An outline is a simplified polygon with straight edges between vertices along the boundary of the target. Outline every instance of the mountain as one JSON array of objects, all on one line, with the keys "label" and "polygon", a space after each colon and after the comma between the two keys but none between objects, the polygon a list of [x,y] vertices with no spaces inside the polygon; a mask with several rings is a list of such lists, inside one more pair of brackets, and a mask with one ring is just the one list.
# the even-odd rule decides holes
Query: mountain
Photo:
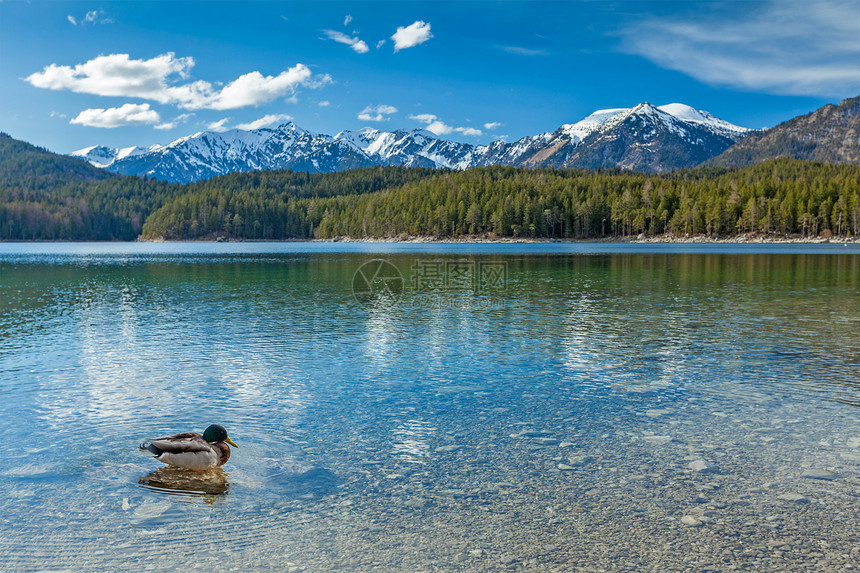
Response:
[{"label": "mountain", "polygon": [[515,160],[515,164],[531,167],[603,168],[614,167],[653,173],[697,165],[721,152],[746,135],[749,130],[718,119],[709,114],[682,104],[673,104],[657,107],[642,102],[634,108],[599,110],[576,124],[562,125],[556,132],[513,144],[524,147],[522,154]]},{"label": "mountain", "polygon": [[0,240],[132,240],[139,235],[144,221],[151,211],[182,191],[181,187],[154,180],[145,181],[137,177],[122,177],[107,170],[94,167],[82,159],[56,154],[0,133]]},{"label": "mountain", "polygon": [[645,102],[633,108],[599,110],[578,123],[562,125],[557,131],[523,138],[513,143],[497,141],[487,145],[475,145],[447,140],[423,129],[386,132],[371,128],[341,132],[334,136],[310,133],[291,122],[277,127],[245,131],[236,129],[219,133],[203,132],[179,139],[167,145],[118,149],[96,146],[76,151],[72,155],[86,159],[93,165],[119,173],[141,175],[172,182],[197,181],[233,172],[267,169],[292,169],[297,171],[326,172],[378,165],[462,169],[481,166],[500,165],[535,167],[615,167],[648,172],[662,172],[696,165],[720,153],[744,136],[749,131],[682,104],[670,104],[657,108]]},{"label": "mountain", "polygon": [[112,173],[99,169],[79,159],[53,153],[20,140],[14,139],[7,134],[0,132],[0,188],[7,190],[11,188],[22,188],[30,190],[60,186],[75,181],[98,181],[116,177]]},{"label": "mountain", "polygon": [[788,157],[834,163],[860,164],[860,96],[842,101],[839,105],[829,104],[811,113],[796,117],[770,129],[753,134],[737,143],[709,162],[720,166],[735,167],[749,166],[772,158]]},{"label": "mountain", "polygon": [[203,132],[179,139],[165,146],[155,145],[148,148],[135,147],[118,150],[97,146],[76,151],[71,155],[87,159],[90,163],[121,174],[146,176],[170,182],[186,182],[203,180],[233,172],[269,169],[291,169],[296,171],[325,172],[372,166],[374,162],[345,143],[324,135],[317,135],[289,123],[274,128],[265,128],[249,131],[235,129],[219,133]]}]

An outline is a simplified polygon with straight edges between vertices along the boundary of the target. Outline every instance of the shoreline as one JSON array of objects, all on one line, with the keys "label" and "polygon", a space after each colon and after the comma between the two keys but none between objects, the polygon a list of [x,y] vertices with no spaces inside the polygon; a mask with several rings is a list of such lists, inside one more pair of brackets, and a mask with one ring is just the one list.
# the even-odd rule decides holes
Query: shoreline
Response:
[{"label": "shoreline", "polygon": [[558,239],[473,236],[463,237],[413,236],[355,238],[351,237],[337,237],[322,239],[242,239],[215,237],[176,240],[159,238],[155,239],[111,240],[0,240],[0,244],[32,243],[223,243],[388,243],[419,244],[423,243],[444,244],[587,244],[591,243],[608,244],[796,244],[803,245],[826,244],[860,244],[860,237],[808,237],[776,235],[745,234],[736,236],[718,237],[710,237],[706,235],[695,235],[683,237],[668,235],[582,239]]},{"label": "shoreline", "polygon": [[[576,244],[594,243],[617,244],[860,244],[860,237],[849,237],[813,238],[807,237],[743,235],[728,237],[691,236],[683,237],[661,235],[659,236],[643,236],[619,238],[571,239],[493,238],[472,237],[460,238],[425,236],[411,236],[404,238],[361,238],[339,237],[328,239],[315,239],[301,240],[297,242],[333,242],[356,243],[433,243],[504,244],[508,243],[515,244],[565,243]],[[255,242],[257,241],[232,240],[228,242]]]}]

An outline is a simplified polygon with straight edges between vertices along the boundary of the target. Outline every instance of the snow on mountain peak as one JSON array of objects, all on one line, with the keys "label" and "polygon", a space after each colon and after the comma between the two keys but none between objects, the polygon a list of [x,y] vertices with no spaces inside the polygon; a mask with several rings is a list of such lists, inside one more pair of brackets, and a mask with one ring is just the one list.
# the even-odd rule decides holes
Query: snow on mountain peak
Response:
[{"label": "snow on mountain peak", "polygon": [[613,118],[630,110],[626,108],[616,108],[614,109],[607,109],[597,110],[579,122],[572,124],[566,124],[561,126],[560,131],[569,137],[572,141],[577,142],[581,141],[590,134],[604,126]]},{"label": "snow on mountain peak", "polygon": [[732,124],[724,120],[715,117],[711,114],[705,111],[699,110],[687,105],[679,103],[670,103],[659,107],[660,110],[677,118],[688,122],[707,126],[721,132],[727,132],[739,135],[750,131],[749,129]]},{"label": "snow on mountain peak", "polygon": [[675,149],[673,157],[645,161],[640,158],[616,164],[627,168],[658,170],[693,165],[720,151],[750,131],[719,119],[708,113],[680,103],[673,103],[657,107],[645,102],[630,108],[599,109],[576,123],[565,124],[555,131],[524,137],[512,144],[501,141],[479,146],[453,141],[424,129],[400,129],[388,132],[369,127],[355,131],[345,130],[333,136],[308,132],[291,122],[250,130],[233,129],[221,132],[199,132],[164,145],[117,149],[93,146],[72,153],[96,166],[127,174],[145,174],[172,181],[193,181],[231,172],[264,169],[291,169],[315,171],[328,171],[375,165],[396,165],[461,169],[484,165],[567,166],[590,165],[600,156],[598,166],[608,161],[594,150],[618,141],[639,141],[624,150],[625,156],[636,157],[637,149],[647,147],[652,156],[665,139],[660,135],[668,131],[694,151],[679,163]]}]

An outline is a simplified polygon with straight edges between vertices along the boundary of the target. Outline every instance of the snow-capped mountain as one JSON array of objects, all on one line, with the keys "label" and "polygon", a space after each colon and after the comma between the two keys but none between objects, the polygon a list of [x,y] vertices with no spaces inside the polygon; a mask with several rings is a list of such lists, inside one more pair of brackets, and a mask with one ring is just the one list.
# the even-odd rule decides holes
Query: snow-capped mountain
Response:
[{"label": "snow-capped mountain", "polygon": [[160,149],[162,146],[158,145],[154,145],[147,148],[135,146],[131,147],[118,149],[101,146],[96,146],[85,148],[74,152],[69,155],[83,158],[90,162],[93,166],[105,168],[117,161],[125,158],[132,157]]},{"label": "snow-capped mountain", "polygon": [[[203,132],[179,139],[165,146],[154,145],[142,152],[123,154],[123,150],[111,150],[101,147],[83,149],[72,154],[86,159],[96,166],[103,166],[115,172],[129,175],[134,174],[174,182],[197,181],[233,172],[269,169],[292,169],[298,171],[325,172],[372,166],[374,162],[345,143],[324,135],[313,134],[289,122],[276,128],[264,128],[248,131],[235,129],[219,133]],[[112,157],[114,161],[104,162]]]},{"label": "snow-capped mountain", "polygon": [[343,131],[332,137],[303,130],[291,122],[275,127],[245,131],[236,129],[218,133],[204,132],[181,138],[167,145],[118,149],[97,146],[75,151],[72,155],[85,158],[93,165],[124,174],[136,174],[174,182],[196,181],[232,172],[268,169],[289,169],[314,172],[324,172],[379,165],[463,169],[494,164],[536,167],[619,167],[650,172],[659,172],[696,165],[719,154],[750,131],[683,104],[670,104],[658,107],[643,103],[633,108],[599,110],[576,123],[563,125],[555,131],[527,137],[511,143],[497,141],[487,145],[475,145],[447,140],[423,129],[386,132],[370,128],[354,131]]},{"label": "snow-capped mountain", "polygon": [[646,103],[641,103],[633,108],[602,110],[596,112],[576,124],[564,125],[551,135],[544,134],[545,145],[532,145],[518,158],[517,163],[531,167],[543,166],[593,168],[620,167],[626,169],[648,172],[660,172],[697,165],[720,153],[745,135],[749,130],[729,123],[682,104],[669,104],[658,108]]}]

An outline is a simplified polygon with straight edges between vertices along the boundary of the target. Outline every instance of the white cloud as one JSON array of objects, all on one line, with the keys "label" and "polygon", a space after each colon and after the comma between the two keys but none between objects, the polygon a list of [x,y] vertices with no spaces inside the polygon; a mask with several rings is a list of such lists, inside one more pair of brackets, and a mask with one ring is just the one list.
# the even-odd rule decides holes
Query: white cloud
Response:
[{"label": "white cloud", "polygon": [[502,123],[498,122],[488,122],[483,125],[483,127],[487,130],[494,130],[502,126]]},{"label": "white cloud", "polygon": [[834,0],[770,0],[766,2],[731,3],[731,8],[707,18],[697,16],[684,19],[642,19],[623,31],[625,50],[641,55],[663,67],[680,71],[706,83],[769,93],[844,97],[860,93],[860,4],[854,1]]},{"label": "white cloud", "polygon": [[348,45],[357,53],[361,54],[369,52],[369,48],[367,44],[356,36],[352,37],[334,30],[322,30],[323,33],[330,39],[336,42]]},{"label": "white cloud", "polygon": [[299,64],[275,76],[263,76],[260,72],[254,71],[241,76],[210,97],[209,105],[204,106],[212,109],[221,110],[241,108],[271,101],[290,92],[311,77],[309,67]]},{"label": "white cloud", "polygon": [[227,121],[229,121],[229,117],[223,118],[217,121],[212,122],[207,125],[207,129],[210,131],[220,132],[227,131],[229,128],[225,125]]},{"label": "white cloud", "polygon": [[467,136],[473,136],[478,137],[482,135],[482,131],[478,129],[469,127],[458,127],[453,129],[454,130]]},{"label": "white cloud", "polygon": [[154,129],[161,130],[169,130],[174,128],[181,124],[186,122],[186,120],[195,114],[182,114],[178,116],[173,120],[169,122],[162,123],[154,126]]},{"label": "white cloud", "polygon": [[398,27],[397,30],[391,37],[394,42],[394,52],[416,46],[425,42],[433,37],[430,24],[419,20],[406,27]]},{"label": "white cloud", "polygon": [[376,49],[380,49],[381,48],[386,44],[386,40],[383,39],[383,40],[378,41],[376,45]]},{"label": "white cloud", "polygon": [[322,75],[310,76],[307,81],[302,82],[302,85],[310,89],[319,89],[327,85],[334,83],[333,78],[328,74],[320,74]]},{"label": "white cloud", "polygon": [[57,117],[61,118],[65,118],[68,116],[65,114],[60,112],[52,111],[50,113],[50,117],[53,118]]},{"label": "white cloud", "polygon": [[441,121],[435,114],[424,114],[410,115],[409,118],[418,121],[427,125],[425,129],[437,135],[445,135],[456,132],[468,136],[473,136],[477,137],[482,135],[482,131],[476,128],[468,127],[453,127]]},{"label": "white cloud", "polygon": [[112,19],[105,16],[103,11],[97,10],[88,11],[80,21],[75,17],[71,15],[67,15],[67,20],[74,26],[90,24],[108,24],[113,23]]},{"label": "white cloud", "polygon": [[319,102],[316,104],[320,107],[326,107],[330,106],[330,102],[328,100],[324,100]]},{"label": "white cloud", "polygon": [[549,53],[545,50],[541,49],[533,49],[516,46],[498,46],[502,50],[516,55],[529,56],[547,55]]},{"label": "white cloud", "polygon": [[429,124],[438,119],[436,115],[430,114],[418,114],[416,115],[409,115],[409,119],[417,120],[423,123]]},{"label": "white cloud", "polygon": [[347,14],[345,17],[343,25],[346,26],[353,20],[353,17],[351,15]]},{"label": "white cloud", "polygon": [[116,108],[103,109],[99,108],[87,109],[79,113],[77,117],[73,118],[70,122],[72,124],[104,128],[114,128],[132,125],[145,125],[158,123],[160,119],[158,112],[149,108],[149,104],[129,104]]},{"label": "white cloud", "polygon": [[313,76],[309,68],[303,64],[297,64],[275,76],[265,76],[257,71],[244,74],[220,89],[205,81],[174,83],[178,80],[187,80],[195,63],[192,57],[176,58],[173,53],[166,53],[147,60],[132,60],[128,54],[116,54],[101,56],[73,67],[54,64],[45,67],[42,72],[32,74],[24,79],[35,87],[56,90],[69,90],[74,92],[116,97],[133,97],[155,101],[164,104],[174,104],[186,109],[208,109],[223,110],[258,105],[292,93],[301,85],[314,89],[332,82],[329,75]]},{"label": "white cloud", "polygon": [[389,105],[382,104],[375,106],[368,106],[357,115],[358,119],[365,121],[386,121],[389,119],[386,115],[397,113],[397,108]]},{"label": "white cloud", "polygon": [[244,130],[252,130],[257,129],[279,122],[291,120],[292,116],[285,114],[268,114],[254,121],[248,123],[244,123],[236,125],[236,128]]}]

